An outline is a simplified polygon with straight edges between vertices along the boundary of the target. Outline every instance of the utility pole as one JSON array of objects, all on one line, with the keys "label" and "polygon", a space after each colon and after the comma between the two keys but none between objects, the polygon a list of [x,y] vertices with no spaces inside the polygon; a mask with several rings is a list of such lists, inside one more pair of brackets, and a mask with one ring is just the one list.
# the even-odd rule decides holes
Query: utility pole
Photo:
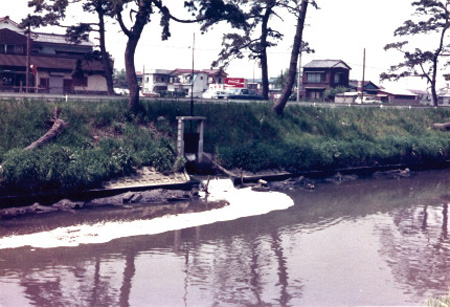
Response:
[{"label": "utility pole", "polygon": [[31,56],[31,29],[30,24],[28,24],[27,31],[27,44],[26,67],[26,78],[25,91],[27,94],[29,90],[30,80],[30,74]]},{"label": "utility pole", "polygon": [[363,64],[363,74],[361,88],[362,95],[361,96],[361,104],[363,104],[364,98],[364,89],[365,77],[365,73],[366,57],[366,50],[364,47]]},{"label": "utility pole", "polygon": [[145,87],[145,65],[143,65],[142,79],[141,86],[141,92],[144,93],[146,92]]},{"label": "utility pole", "polygon": [[298,64],[297,81],[297,96],[296,101],[299,102],[300,100],[301,87],[302,81],[301,79],[302,75],[301,71],[302,67],[302,50],[300,50],[298,57]]},{"label": "utility pole", "polygon": [[194,112],[194,59],[195,41],[195,31],[193,34],[192,57],[192,65],[191,84],[191,99],[190,112],[190,116],[193,116]]}]

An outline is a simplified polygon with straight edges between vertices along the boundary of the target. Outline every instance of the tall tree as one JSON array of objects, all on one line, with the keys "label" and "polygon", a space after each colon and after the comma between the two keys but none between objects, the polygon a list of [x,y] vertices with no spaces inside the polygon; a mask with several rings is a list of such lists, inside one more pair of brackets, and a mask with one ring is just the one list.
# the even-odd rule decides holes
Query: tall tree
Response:
[{"label": "tall tree", "polygon": [[289,71],[285,84],[280,97],[271,109],[277,114],[281,115],[287,103],[292,92],[293,86],[295,82],[297,73],[297,63],[299,54],[301,51],[304,25],[306,17],[307,12],[308,4],[310,4],[317,8],[317,5],[314,0],[301,0],[298,5],[298,1],[295,1],[297,4],[291,8],[296,12],[297,18],[296,32],[294,37],[290,60]]},{"label": "tall tree", "polygon": [[[211,25],[222,20],[226,20],[234,27],[245,21],[236,3],[225,4],[222,0],[193,0],[185,1],[184,5],[195,17],[188,20],[178,18],[172,15],[168,7],[163,3],[169,3],[162,0],[120,0],[114,1],[110,0],[115,4],[116,17],[122,30],[128,38],[125,53],[125,65],[127,76],[127,82],[130,90],[129,103],[129,107],[132,112],[136,112],[139,107],[139,88],[136,77],[134,57],[139,40],[146,24],[150,22],[150,18],[152,14],[157,13],[161,14],[161,19],[160,24],[162,28],[162,40],[167,40],[170,36],[170,21],[173,20],[177,22],[188,23],[202,23],[202,29],[205,29]],[[127,27],[123,19],[124,11],[126,9],[134,21],[131,27]],[[130,4],[134,4],[133,8]]]},{"label": "tall tree", "polygon": [[[386,45],[384,50],[395,49],[401,51],[404,56],[403,62],[391,67],[388,73],[381,74],[381,79],[397,80],[401,78],[414,76],[417,77],[425,78],[429,84],[431,89],[433,105],[438,106],[438,99],[436,87],[439,67],[439,60],[443,57],[449,55],[450,49],[446,42],[448,39],[448,30],[450,27],[450,12],[449,10],[450,0],[422,0],[411,3],[415,10],[415,20],[406,20],[403,25],[395,30],[394,35],[402,37],[404,36],[427,35],[427,46],[431,50],[424,50],[417,48],[413,51],[403,49],[410,43],[407,41],[397,42]],[[436,33],[437,47],[432,48],[430,42],[429,35]]]},{"label": "tall tree", "polygon": [[[277,41],[283,38],[283,34],[269,26],[270,19],[274,16],[279,16],[276,12],[276,8],[283,7],[287,5],[288,0],[254,0],[252,1],[243,1],[242,5],[248,4],[248,9],[245,15],[249,22],[242,24],[241,29],[244,33],[226,33],[223,37],[223,47],[219,54],[219,58],[211,65],[216,66],[222,63],[222,67],[227,66],[233,59],[237,58],[242,59],[244,56],[244,51],[250,51],[249,59],[258,60],[261,68],[262,84],[262,94],[264,99],[268,99],[269,89],[268,62],[267,49],[276,45]],[[259,26],[256,38],[254,34]]]}]

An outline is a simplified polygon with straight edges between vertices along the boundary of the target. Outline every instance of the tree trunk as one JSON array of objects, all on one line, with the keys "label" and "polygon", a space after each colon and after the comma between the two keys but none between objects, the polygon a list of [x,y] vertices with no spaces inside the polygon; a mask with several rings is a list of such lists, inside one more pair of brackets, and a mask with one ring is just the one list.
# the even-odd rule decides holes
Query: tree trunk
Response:
[{"label": "tree trunk", "polygon": [[117,17],[120,25],[125,34],[128,36],[125,53],[125,65],[127,81],[129,89],[129,108],[131,112],[136,113],[139,109],[139,86],[137,81],[134,58],[137,45],[145,25],[148,21],[149,16],[151,12],[152,1],[140,0],[138,2],[139,8],[135,18],[134,24],[130,30],[127,29],[124,24],[120,13]]},{"label": "tree trunk", "polygon": [[51,128],[41,137],[25,148],[25,150],[33,150],[38,148],[45,144],[56,137],[67,125],[63,120],[59,119],[58,118],[58,110],[59,109],[55,108],[54,113],[54,122]]},{"label": "tree trunk", "polygon": [[438,97],[436,89],[436,81],[432,81],[431,84],[431,86],[432,102],[434,106],[438,106]]},{"label": "tree trunk", "polygon": [[136,47],[139,40],[134,37],[130,37],[128,41],[126,46],[125,57],[125,63],[127,82],[129,90],[129,109],[134,113],[138,112],[139,106],[139,87],[136,74],[134,58]]},{"label": "tree trunk", "polygon": [[283,110],[287,103],[291,94],[294,83],[296,79],[297,69],[297,64],[299,52],[301,52],[301,47],[303,31],[307,10],[309,0],[302,0],[298,18],[297,20],[296,33],[294,39],[289,68],[289,73],[284,87],[281,95],[276,104],[272,107],[272,111],[279,115],[282,114]]},{"label": "tree trunk", "polygon": [[435,123],[433,124],[433,128],[439,129],[442,130],[449,130],[450,128],[450,122],[445,122],[447,123]]},{"label": "tree trunk", "polygon": [[262,20],[261,33],[261,52],[260,56],[262,80],[262,94],[264,99],[268,101],[269,95],[269,83],[268,70],[267,47],[268,23],[270,17],[272,13],[273,0],[266,10]]},{"label": "tree trunk", "polygon": [[104,12],[100,11],[101,8],[97,10],[99,21],[99,32],[100,46],[103,64],[105,72],[105,77],[107,85],[108,95],[112,96],[114,93],[113,77],[113,73],[110,56],[106,49],[105,36],[105,35]]}]

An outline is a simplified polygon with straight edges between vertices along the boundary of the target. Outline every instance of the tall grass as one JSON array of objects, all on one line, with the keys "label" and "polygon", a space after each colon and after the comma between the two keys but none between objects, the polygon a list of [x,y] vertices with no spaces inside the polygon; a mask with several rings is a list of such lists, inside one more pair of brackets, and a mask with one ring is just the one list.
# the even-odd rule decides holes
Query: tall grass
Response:
[{"label": "tall grass", "polygon": [[[270,112],[270,105],[265,103],[249,104],[226,103],[222,104],[198,103],[195,107],[195,115],[206,117],[204,148],[209,152],[226,168],[239,168],[255,171],[267,169],[284,169],[294,172],[308,170],[333,170],[342,168],[402,163],[406,164],[419,163],[431,166],[450,159],[450,132],[440,131],[431,128],[433,123],[450,121],[450,109],[422,109],[328,108],[289,106],[281,117]],[[150,165],[166,172],[170,172],[176,161],[175,147],[177,128],[177,116],[188,115],[190,107],[188,102],[176,101],[172,102],[162,101],[143,102],[138,114],[130,114],[125,101],[90,102],[0,101],[0,163],[3,169],[0,175],[2,185],[32,191],[47,189],[74,189],[94,186],[106,179],[131,173],[141,165]],[[60,109],[60,117],[70,125],[50,144],[31,153],[21,150],[50,129],[54,107]]]},{"label": "tall grass", "polygon": [[450,306],[450,293],[449,295],[440,297],[434,298],[427,300],[427,306],[430,307],[446,307]]}]

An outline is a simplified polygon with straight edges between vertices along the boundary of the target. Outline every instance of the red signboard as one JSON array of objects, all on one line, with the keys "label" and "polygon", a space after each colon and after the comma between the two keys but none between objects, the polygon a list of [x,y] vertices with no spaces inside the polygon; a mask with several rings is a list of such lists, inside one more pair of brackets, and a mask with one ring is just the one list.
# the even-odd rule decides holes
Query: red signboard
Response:
[{"label": "red signboard", "polygon": [[225,78],[225,83],[226,87],[241,88],[245,88],[245,79],[243,78]]}]

